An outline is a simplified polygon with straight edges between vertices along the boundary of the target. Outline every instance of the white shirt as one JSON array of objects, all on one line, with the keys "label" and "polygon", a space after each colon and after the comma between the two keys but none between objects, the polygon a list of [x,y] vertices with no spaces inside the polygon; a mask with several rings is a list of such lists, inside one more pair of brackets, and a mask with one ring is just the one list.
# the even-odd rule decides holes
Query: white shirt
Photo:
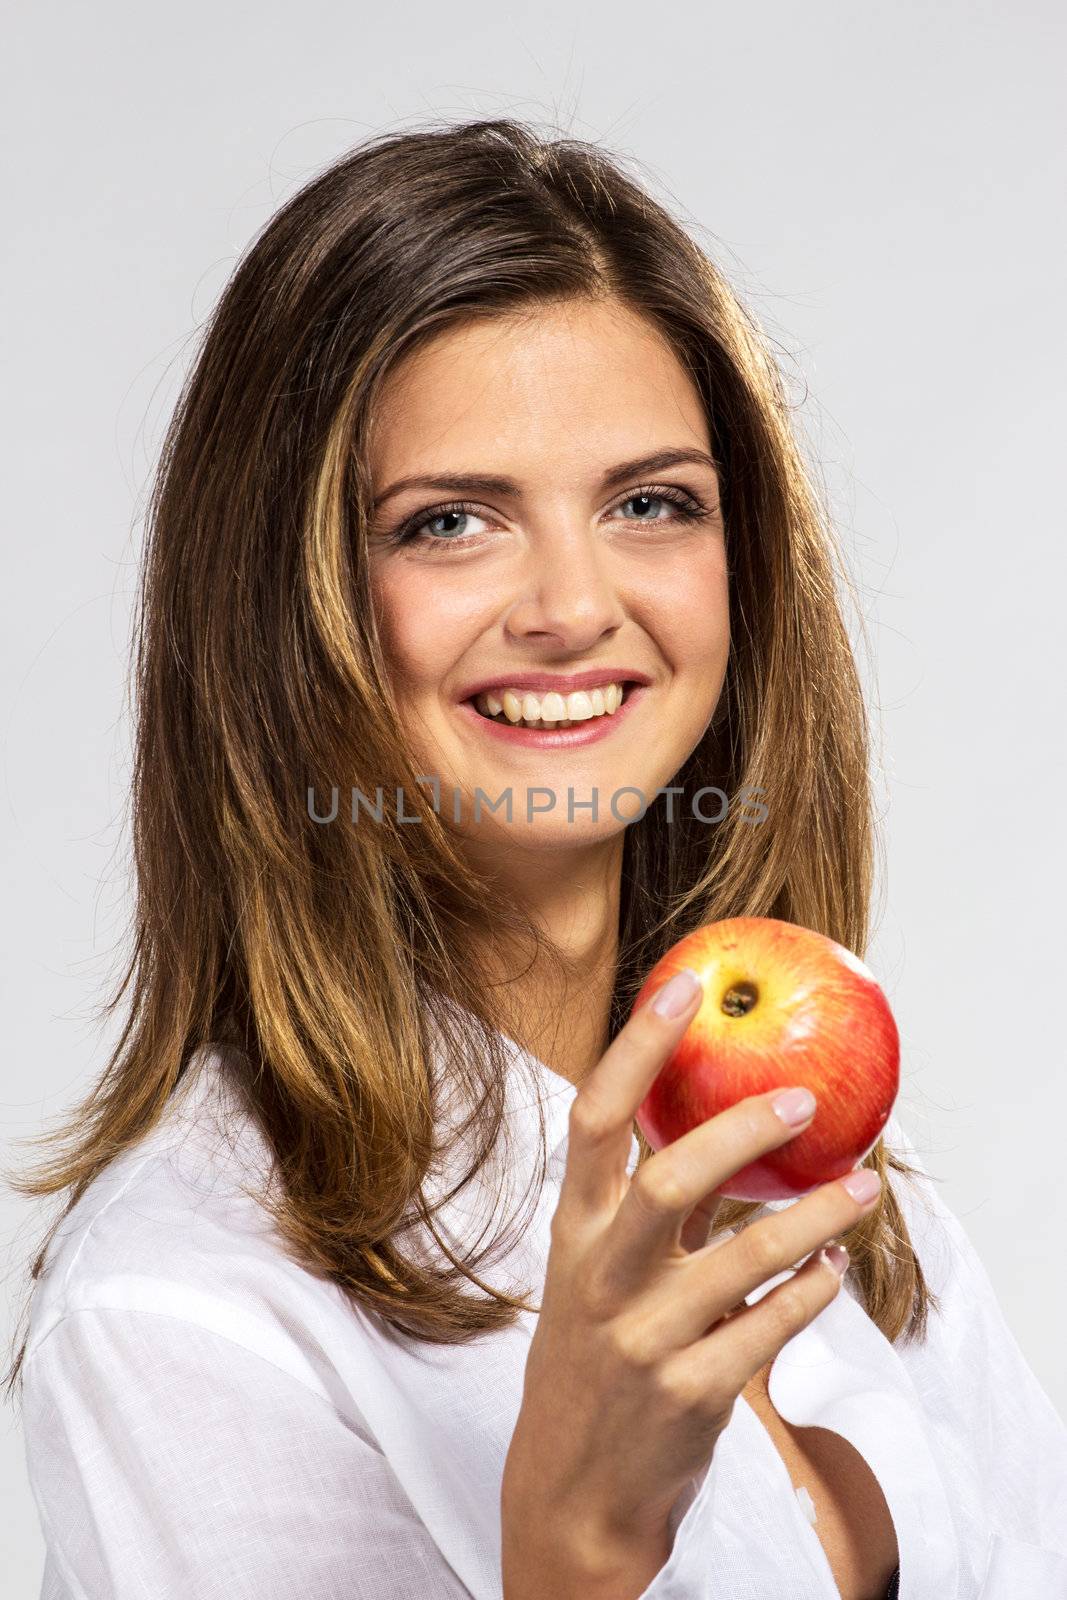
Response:
[{"label": "white shirt", "polygon": [[[263,1139],[236,1099],[223,1051],[199,1051],[154,1133],[99,1174],[58,1231],[34,1296],[23,1384],[27,1465],[48,1551],[40,1600],[500,1600],[498,1494],[536,1314],[466,1345],[434,1346],[400,1338],[284,1254],[265,1209],[240,1189],[265,1158]],[[900,1600],[1060,1600],[1067,1595],[1067,1431],[1010,1334],[976,1251],[927,1176],[919,1191],[892,1174],[921,1265],[944,1304],[924,1344],[890,1344],[862,1308],[848,1276],[832,1302],[779,1352],[769,1379],[770,1399],[788,1421],[831,1428],[852,1442],[879,1480],[895,1525],[900,1553]],[[675,1506],[673,1552],[643,1600],[838,1600],[838,1588],[800,1492],[754,1410],[740,1397],[710,1462]],[[510,1171],[537,1146],[536,1095],[543,1097],[551,1163],[535,1219],[488,1278],[539,1293],[564,1160],[572,1085],[511,1042],[507,1128],[515,1137]],[[478,1193],[455,1205],[448,1226],[459,1235],[478,1211]],[[919,1164],[896,1116],[885,1128],[887,1141]],[[790,1275],[782,1272],[748,1297],[751,1303]]]}]

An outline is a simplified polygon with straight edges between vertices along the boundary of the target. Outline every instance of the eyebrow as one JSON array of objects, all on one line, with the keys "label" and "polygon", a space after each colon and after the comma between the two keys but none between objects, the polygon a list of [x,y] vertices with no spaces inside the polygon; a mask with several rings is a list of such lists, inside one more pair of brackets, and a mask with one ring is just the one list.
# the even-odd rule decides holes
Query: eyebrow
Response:
[{"label": "eyebrow", "polygon": [[[493,494],[518,498],[522,492],[516,481],[505,476],[477,473],[450,473],[410,476],[397,480],[374,499],[371,510],[376,511],[387,500],[406,489],[415,488],[449,492]],[[631,478],[645,477],[674,466],[685,464],[701,464],[718,472],[718,463],[706,452],[692,447],[668,448],[618,464],[605,472],[600,483],[601,493]]]}]

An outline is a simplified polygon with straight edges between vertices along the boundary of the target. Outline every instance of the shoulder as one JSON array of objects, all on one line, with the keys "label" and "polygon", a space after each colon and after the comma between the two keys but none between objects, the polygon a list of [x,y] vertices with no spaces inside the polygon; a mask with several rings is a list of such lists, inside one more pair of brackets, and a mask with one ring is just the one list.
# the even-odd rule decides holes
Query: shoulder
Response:
[{"label": "shoulder", "polygon": [[399,1475],[405,1459],[421,1459],[403,1437],[387,1451],[393,1407],[374,1360],[373,1330],[336,1287],[291,1261],[258,1194],[272,1167],[258,1126],[223,1082],[220,1059],[205,1058],[152,1134],[97,1175],[56,1231],[34,1299],[20,1395],[27,1468],[52,1563],[71,1594],[195,1594],[202,1600],[284,1600],[297,1569],[308,1592],[381,1600],[415,1594],[424,1582],[442,1596],[460,1592]]},{"label": "shoulder", "polygon": [[157,1329],[189,1324],[257,1354],[324,1395],[330,1391],[329,1337],[307,1338],[308,1327],[334,1329],[337,1337],[358,1338],[358,1314],[334,1284],[313,1274],[290,1257],[260,1196],[271,1183],[271,1159],[265,1140],[229,1075],[227,1053],[212,1046],[198,1052],[174,1094],[162,1121],[145,1140],[101,1171],[63,1219],[52,1239],[31,1302],[26,1352],[27,1371],[65,1322],[121,1313],[157,1319]]},{"label": "shoulder", "polygon": [[[912,1130],[915,1120],[897,1106],[885,1124],[881,1136],[888,1156],[901,1165],[888,1162],[885,1181],[900,1209],[909,1240],[929,1288],[941,1299],[940,1314],[942,1321],[954,1319],[969,1297],[987,1298],[992,1290],[965,1230],[940,1193],[938,1182],[927,1166],[926,1140]],[[797,1202],[792,1199],[766,1201],[758,1214],[788,1209]],[[845,1275],[844,1286],[853,1299],[861,1301],[860,1293],[849,1273]]]},{"label": "shoulder", "polygon": [[930,1168],[932,1154],[915,1115],[895,1109],[882,1132],[887,1151],[906,1166],[905,1172],[890,1166],[887,1177],[905,1219],[911,1243],[929,1287],[943,1300],[942,1316],[957,1308],[960,1289],[966,1290],[966,1296],[988,1298],[993,1291],[966,1230],[941,1193],[940,1180]]}]

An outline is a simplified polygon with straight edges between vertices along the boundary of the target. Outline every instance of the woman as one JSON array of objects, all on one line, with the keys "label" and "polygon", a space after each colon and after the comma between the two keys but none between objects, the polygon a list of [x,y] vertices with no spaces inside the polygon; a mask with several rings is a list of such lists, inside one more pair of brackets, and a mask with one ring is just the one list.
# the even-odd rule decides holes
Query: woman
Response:
[{"label": "woman", "polygon": [[866,721],[837,596],[832,540],[808,482],[772,361],[722,278],[677,223],[603,152],[498,120],[371,140],[301,190],[257,238],[222,297],[172,423],[151,506],[139,639],[134,831],[139,891],[129,1019],[104,1079],[73,1121],[71,1146],[20,1189],[71,1196],[37,1260],[27,1339],[19,1353],[28,1462],[48,1548],[45,1596],[363,1597],[859,1600],[1067,1595],[1067,1450],[1063,1427],[1004,1324],[982,1266],[893,1120],[856,1173],[790,1203],[713,1202],[714,1187],[819,1115],[800,1093],[754,1096],[654,1155],[634,1134],[634,1110],[696,1011],[701,987],[676,983],[628,1017],[643,976],[678,938],[703,922],[740,913],[782,917],[865,949],[872,862]]}]

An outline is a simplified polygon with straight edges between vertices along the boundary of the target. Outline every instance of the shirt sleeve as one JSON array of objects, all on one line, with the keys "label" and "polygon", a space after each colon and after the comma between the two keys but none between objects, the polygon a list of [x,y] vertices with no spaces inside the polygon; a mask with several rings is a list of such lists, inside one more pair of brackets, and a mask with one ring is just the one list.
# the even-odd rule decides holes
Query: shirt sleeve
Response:
[{"label": "shirt sleeve", "polygon": [[65,1315],[27,1360],[22,1390],[27,1463],[47,1548],[49,1592],[74,1600],[189,1600],[390,1600],[432,1595],[437,1600],[470,1600],[469,1592],[439,1552],[381,1451],[326,1399],[243,1345],[180,1317],[126,1310],[81,1309]]},{"label": "shirt sleeve", "polygon": [[1000,1308],[991,1280],[963,1225],[943,1200],[911,1140],[895,1118],[886,1139],[920,1174],[915,1180],[894,1174],[893,1179],[925,1277],[941,1300],[942,1316],[931,1315],[929,1356],[918,1348],[908,1362],[932,1418],[943,1427],[963,1465],[978,1463],[989,1513],[991,1544],[989,1600],[1040,1592],[1029,1586],[1039,1573],[1050,1586],[1040,1591],[1067,1595],[1067,1428],[1030,1367]]}]

